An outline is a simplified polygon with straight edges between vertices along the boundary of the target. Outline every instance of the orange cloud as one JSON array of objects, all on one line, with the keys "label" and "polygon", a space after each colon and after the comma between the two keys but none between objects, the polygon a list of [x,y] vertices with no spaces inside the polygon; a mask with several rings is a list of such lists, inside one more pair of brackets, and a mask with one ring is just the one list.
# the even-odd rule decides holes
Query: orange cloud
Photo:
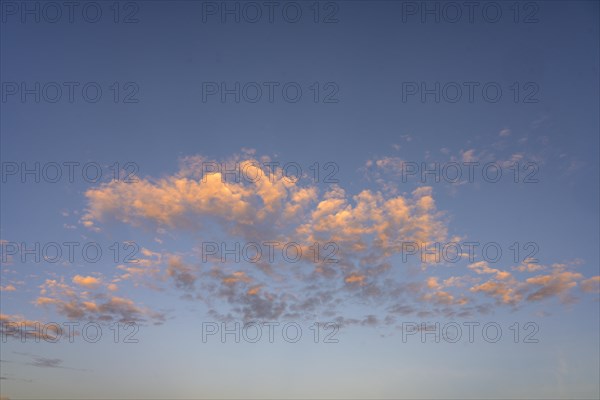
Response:
[{"label": "orange cloud", "polygon": [[436,277],[429,277],[426,283],[428,288],[433,288],[431,289],[439,288],[440,286]]},{"label": "orange cloud", "polygon": [[[41,286],[40,295],[35,301],[35,305],[46,307],[50,306],[55,308],[58,313],[72,319],[78,319],[88,318],[103,321],[119,321],[126,322],[143,321],[147,318],[151,318],[161,322],[164,318],[161,314],[136,305],[133,300],[104,293],[93,294],[93,299],[87,290],[79,291],[76,287],[72,287],[60,280],[47,280]],[[72,281],[84,282],[80,285],[87,289],[91,281],[85,277],[80,277]]]},{"label": "orange cloud", "polygon": [[77,275],[72,278],[73,283],[83,286],[87,288],[96,288],[101,282],[99,279],[92,276],[85,276]]},{"label": "orange cloud", "polygon": [[538,263],[536,262],[530,262],[527,258],[523,263],[518,266],[512,268],[515,270],[521,272],[533,272],[538,271],[544,269],[544,267]]},{"label": "orange cloud", "polygon": [[182,288],[188,290],[194,289],[194,285],[196,281],[196,277],[193,273],[192,268],[188,266],[183,263],[180,257],[172,257],[169,261],[167,271],[167,275],[172,278],[175,283],[176,287]]},{"label": "orange cloud", "polygon": [[475,286],[470,289],[473,292],[482,292],[490,296],[496,298],[500,302],[504,304],[510,304],[514,305],[522,300],[522,295],[512,285],[512,283],[492,281],[488,281],[484,283]]},{"label": "orange cloud", "polygon": [[222,282],[227,285],[232,285],[241,282],[245,283],[249,283],[252,282],[252,279],[246,275],[246,273],[242,271],[237,271],[232,274],[223,278]]},{"label": "orange cloud", "polygon": [[259,293],[262,287],[263,286],[257,285],[259,286],[255,286],[249,289],[247,292],[248,295],[255,295]]},{"label": "orange cloud", "polygon": [[536,291],[530,294],[527,298],[528,300],[537,301],[553,296],[560,296],[565,294],[570,289],[577,285],[576,280],[583,278],[582,274],[568,271],[558,271],[548,275],[542,275],[530,278],[525,281],[528,284],[534,286],[539,287]]},{"label": "orange cloud", "polygon": [[23,339],[29,337],[50,341],[54,341],[63,334],[59,325],[51,323],[48,324],[44,322],[35,320],[28,320],[19,315],[0,314],[0,333],[2,337],[10,337]]},{"label": "orange cloud", "polygon": [[[263,170],[255,158],[236,159],[247,175],[260,177],[256,181],[238,180],[216,173],[203,173],[199,163],[202,158],[186,158],[178,173],[158,180],[142,179],[135,183],[115,181],[87,190],[88,208],[81,221],[90,228],[107,219],[115,219],[134,226],[150,223],[173,228],[200,227],[206,216],[230,232],[236,234],[250,235],[250,239],[257,241],[257,225],[282,228],[294,221],[307,221],[298,226],[290,225],[280,230],[286,240],[298,242],[304,247],[317,242],[335,242],[350,252],[360,252],[374,246],[388,255],[400,251],[398,243],[410,241],[420,243],[445,240],[447,229],[436,210],[431,187],[419,187],[409,196],[387,196],[379,192],[364,190],[350,198],[341,187],[334,185],[320,197],[317,186],[292,181],[282,174]],[[151,255],[143,249],[142,256]]]},{"label": "orange cloud", "polygon": [[511,278],[512,275],[507,271],[503,271],[496,269],[490,268],[486,261],[479,261],[469,265],[468,268],[474,271],[478,274],[495,274],[495,278],[499,280],[505,280]]},{"label": "orange cloud", "polygon": [[112,283],[107,285],[107,289],[112,292],[116,291],[118,290],[118,286],[116,284]]},{"label": "orange cloud", "polygon": [[[255,264],[256,270],[232,271],[215,266],[208,272],[193,264],[184,263],[183,258],[159,254],[142,247],[138,265],[118,265],[124,273],[105,288],[111,292],[117,290],[115,283],[132,277],[162,282],[168,278],[177,288],[189,291],[199,289],[198,295],[184,294],[190,299],[204,297],[204,290],[228,300],[243,315],[279,315],[300,310],[314,311],[316,304],[327,307],[339,299],[319,292],[320,283],[326,280],[334,287],[343,279],[345,284],[360,288],[360,295],[379,299],[394,298],[401,292],[416,302],[424,300],[425,306],[447,310],[469,304],[466,309],[479,298],[491,297],[500,305],[516,306],[525,301],[537,301],[553,296],[565,298],[584,276],[566,270],[564,265],[543,266],[528,260],[510,270],[493,268],[484,260],[467,265],[467,275],[444,278],[432,277],[407,284],[385,274],[391,264],[390,257],[403,254],[403,243],[412,242],[423,248],[432,248],[431,244],[448,242],[448,228],[443,214],[437,210],[432,187],[419,187],[408,193],[401,193],[383,182],[383,190],[361,190],[352,195],[339,185],[331,185],[323,192],[316,186],[282,178],[282,174],[266,172],[250,151],[234,159],[248,175],[259,177],[256,181],[236,181],[219,173],[203,173],[201,164],[205,159],[201,157],[186,157],[177,173],[159,179],[145,178],[136,183],[112,182],[102,184],[85,192],[89,204],[81,223],[92,228],[106,220],[113,219],[132,226],[156,225],[158,235],[191,228],[201,237],[224,235],[259,243],[269,240],[296,242],[302,248],[303,261],[313,263],[310,270],[297,269],[273,268],[265,263]],[[118,310],[131,314],[143,313],[143,307],[117,300],[111,293],[99,298],[90,298],[58,280],[45,284],[37,303],[56,306],[62,313],[107,313],[118,319]],[[334,256],[339,263],[312,262],[312,245],[334,242],[339,250]],[[305,299],[295,294],[279,298],[284,286],[297,282],[310,289]],[[378,168],[403,167],[400,159],[384,159],[376,162]],[[93,277],[76,276],[72,281],[82,287],[94,287]],[[593,291],[599,282],[596,277],[581,281],[582,291]],[[465,160],[479,159],[478,152],[471,148],[462,154]],[[257,282],[261,273],[267,274],[274,290]],[[551,272],[525,279],[515,272],[532,273],[544,270]],[[431,255],[423,264],[434,262],[436,255]],[[167,235],[156,242],[168,241]]]},{"label": "orange cloud", "polygon": [[366,278],[364,275],[355,274],[351,274],[345,278],[345,281],[346,283],[363,285]]},{"label": "orange cloud", "polygon": [[600,293],[600,276],[595,276],[588,279],[581,281],[581,287],[582,291],[590,293]]}]

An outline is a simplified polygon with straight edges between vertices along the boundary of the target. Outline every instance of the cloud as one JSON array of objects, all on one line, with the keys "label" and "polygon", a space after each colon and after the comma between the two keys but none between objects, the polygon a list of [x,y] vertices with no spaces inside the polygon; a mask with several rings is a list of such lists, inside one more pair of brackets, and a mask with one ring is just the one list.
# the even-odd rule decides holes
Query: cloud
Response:
[{"label": "cloud", "polygon": [[506,282],[500,282],[491,280],[481,284],[473,286],[470,290],[473,292],[480,292],[490,296],[498,300],[500,303],[510,305],[515,305],[522,300],[523,297],[516,286],[514,281]]},{"label": "cloud", "polygon": [[382,251],[384,255],[402,252],[401,243],[410,242],[421,244],[445,240],[447,233],[447,228],[436,210],[430,187],[421,187],[414,190],[410,197],[394,196],[387,198],[381,193],[364,190],[350,199],[342,188],[333,186],[325,195],[308,217],[308,222],[301,225],[296,230],[304,243],[322,242],[334,242],[348,254],[367,254],[372,250]]},{"label": "cloud", "polygon": [[428,288],[435,289],[439,288],[440,286],[436,277],[430,277],[426,279],[426,284]]},{"label": "cloud", "polygon": [[581,281],[581,287],[582,291],[589,293],[600,293],[600,276],[595,276],[588,279]]},{"label": "cloud", "polygon": [[486,261],[481,261],[468,265],[468,268],[474,271],[478,274],[495,274],[495,279],[500,280],[505,280],[510,278],[513,276],[507,271],[503,271],[496,269],[490,268]]},{"label": "cloud", "polygon": [[86,318],[90,320],[129,322],[144,322],[149,319],[159,323],[164,320],[164,316],[160,313],[136,305],[133,300],[115,295],[108,289],[108,284],[95,293],[79,290],[75,287],[71,287],[62,280],[47,280],[41,285],[40,296],[35,300],[36,305],[44,307],[54,307],[58,313],[71,319],[80,320]]},{"label": "cloud", "polygon": [[285,218],[282,200],[287,200],[287,212],[295,214],[315,196],[313,189],[300,188],[277,168],[273,174],[268,168],[262,167],[258,160],[249,158],[241,161],[235,160],[235,164],[243,174],[236,177],[218,172],[210,173],[202,168],[202,164],[198,165],[196,160],[184,162],[178,173],[158,180],[142,179],[135,183],[129,183],[114,181],[89,190],[85,194],[89,202],[88,210],[82,219],[84,225],[95,226],[96,221],[100,221],[108,217],[130,224],[139,225],[146,221],[168,227],[195,227],[200,223],[198,217],[210,217],[246,226],[270,217]]},{"label": "cloud", "polygon": [[16,291],[16,287],[14,285],[10,284],[4,286],[0,286],[0,291],[7,292],[9,292]]},{"label": "cloud", "polygon": [[25,353],[13,351],[13,353],[19,355],[28,357],[32,360],[23,364],[37,367],[42,368],[56,368],[72,370],[77,371],[88,371],[83,369],[69,367],[62,365],[64,361],[59,358],[51,358],[29,354],[30,353]]},{"label": "cloud", "polygon": [[475,149],[468,149],[470,150],[463,151],[461,152],[461,156],[462,162],[474,162],[478,161],[478,157],[475,154]]},{"label": "cloud", "polygon": [[[88,207],[83,219],[91,227],[103,221],[114,220],[135,226],[150,224],[176,229],[202,229],[210,224],[215,224],[230,234],[252,239],[276,229],[283,239],[297,239],[308,245],[316,236],[333,241],[342,241],[358,250],[366,246],[367,235],[377,234],[377,244],[383,247],[390,246],[395,239],[415,240],[420,242],[442,237],[447,230],[440,221],[430,189],[420,188],[414,191],[411,197],[395,196],[387,199],[381,193],[365,190],[350,198],[341,187],[334,186],[320,197],[318,187],[294,182],[284,176],[281,170],[273,174],[255,159],[241,159],[239,164],[245,175],[260,178],[253,181],[231,179],[219,173],[203,173],[196,164],[185,164],[177,174],[156,180],[142,178],[136,183],[113,181],[87,191]],[[310,219],[309,224],[293,225],[294,221],[302,222]]]},{"label": "cloud", "polygon": [[231,274],[226,276],[222,278],[222,282],[226,285],[233,285],[239,283],[248,283],[252,282],[252,279],[248,277],[244,271],[236,271]]},{"label": "cloud", "polygon": [[117,285],[113,283],[107,285],[107,290],[108,290],[112,292],[117,291],[118,289],[118,285]]},{"label": "cloud", "polygon": [[0,314],[0,335],[2,338],[7,337],[17,338],[21,340],[31,338],[38,340],[42,340],[53,341],[62,334],[58,325],[45,323],[37,320],[29,320],[20,315]]},{"label": "cloud", "polygon": [[247,292],[248,295],[255,295],[259,293],[262,287],[262,285],[258,285],[251,287]]},{"label": "cloud", "polygon": [[563,300],[567,299],[565,296],[566,292],[577,285],[576,280],[583,278],[582,274],[568,271],[557,271],[551,274],[535,276],[527,279],[525,283],[536,288],[534,292],[528,295],[527,300],[533,301],[537,301],[545,299],[549,297],[560,296]]},{"label": "cloud", "polygon": [[345,278],[345,282],[350,284],[354,284],[363,285],[366,277],[364,275],[356,274],[351,274]]},{"label": "cloud", "polygon": [[76,284],[90,289],[95,288],[99,286],[101,282],[99,279],[92,276],[85,276],[77,275],[73,277],[72,281]]},{"label": "cloud", "polygon": [[545,268],[537,262],[533,262],[529,259],[525,259],[519,266],[513,267],[513,271],[514,270],[521,272],[533,272],[541,270]]},{"label": "cloud", "polygon": [[195,285],[196,277],[192,272],[192,268],[188,266],[183,263],[180,257],[173,257],[169,259],[167,271],[168,276],[172,278],[175,283],[176,287],[186,290],[193,290]]},{"label": "cloud", "polygon": [[29,365],[37,366],[35,367],[50,368],[65,368],[59,364],[63,363],[62,359],[55,358],[35,357],[33,362]]},{"label": "cloud", "polygon": [[[89,189],[85,194],[88,201],[83,221],[91,227],[116,221],[139,229],[151,227],[161,237],[160,246],[168,246],[168,239],[190,234],[215,243],[238,240],[257,243],[268,241],[295,242],[303,255],[295,264],[283,261],[247,263],[213,257],[200,264],[191,260],[200,250],[174,254],[142,248],[138,263],[116,266],[122,273],[107,284],[99,280],[94,290],[107,292],[88,294],[57,281],[47,282],[37,302],[41,305],[53,305],[61,314],[79,317],[92,316],[113,320],[152,318],[151,311],[118,294],[117,283],[128,280],[161,290],[165,282],[184,292],[185,299],[203,301],[213,315],[225,318],[262,318],[317,316],[338,316],[350,297],[386,311],[390,319],[399,314],[458,317],[491,311],[490,298],[497,306],[520,307],[528,303],[556,297],[565,302],[572,300],[571,289],[584,279],[582,274],[569,270],[573,265],[544,266],[532,260],[525,260],[521,265],[493,268],[484,260],[453,266],[452,276],[436,277],[420,275],[436,262],[434,255],[407,265],[393,263],[407,251],[402,244],[413,243],[420,248],[429,248],[436,243],[447,243],[449,239],[446,215],[438,210],[433,188],[422,185],[403,193],[383,181],[383,190],[360,189],[351,194],[340,184],[324,186],[287,179],[276,167],[272,174],[261,162],[269,159],[246,152],[231,158],[251,179],[232,179],[229,173],[207,172],[204,168],[209,161],[213,167],[223,165],[197,155],[183,159],[178,172],[158,179],[146,177],[136,183],[110,182]],[[391,170],[405,167],[402,159],[390,157],[368,162],[366,167]],[[453,159],[469,161],[489,159],[490,152],[469,148]],[[87,276],[72,280],[84,288]],[[594,284],[583,281],[581,287],[586,291]],[[315,245],[319,248],[319,260],[316,256]],[[325,262],[325,254],[332,257]]]},{"label": "cloud", "polygon": [[512,269],[527,271],[549,270],[550,272],[529,277],[524,280],[519,280],[507,272],[489,268],[485,262],[474,263],[468,266],[479,274],[496,274],[493,278],[481,284],[471,287],[471,292],[482,292],[496,299],[501,303],[516,306],[523,301],[534,302],[556,297],[567,304],[575,299],[568,293],[584,276],[580,273],[567,270],[580,263],[576,260],[569,264],[554,264],[549,267],[536,264],[532,267],[523,268],[519,267]]}]

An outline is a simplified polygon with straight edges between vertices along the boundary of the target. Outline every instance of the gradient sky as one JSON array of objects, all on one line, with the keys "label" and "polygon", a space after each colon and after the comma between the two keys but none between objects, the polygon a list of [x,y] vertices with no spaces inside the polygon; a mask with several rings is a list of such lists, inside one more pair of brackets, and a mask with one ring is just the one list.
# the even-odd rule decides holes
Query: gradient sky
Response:
[{"label": "gradient sky", "polygon": [[[0,41],[1,273],[1,398],[596,398],[600,397],[599,292],[599,3],[595,1],[475,2],[472,21],[463,5],[460,21],[452,22],[455,11],[443,2],[368,1],[274,2],[273,21],[264,3],[183,1],[77,2],[70,22],[68,9],[59,2],[61,18],[52,23],[56,9],[37,1],[1,1]],[[202,259],[202,242],[246,243],[268,241],[300,243],[306,257],[294,264],[276,255],[274,262],[252,263]],[[257,344],[211,336],[203,342],[203,323],[295,322],[304,330],[300,341],[288,344],[278,330],[273,344],[264,336]],[[433,243],[496,242],[504,253],[495,263],[476,250],[474,259],[450,263],[408,255],[401,243]],[[43,246],[50,242],[96,243],[104,250],[101,262],[87,262],[76,249],[74,261],[49,262],[11,253],[13,243]],[[473,344],[464,336],[456,343],[403,333],[410,323],[442,326],[449,323],[495,323],[503,329],[499,342],[489,343],[476,328]],[[101,324],[103,336],[97,343],[88,343],[77,328],[73,343],[64,338],[55,343],[28,333],[22,341],[11,326],[92,321]],[[71,162],[99,164],[104,175],[96,183],[82,178],[80,166],[70,183],[66,166],[58,183],[10,172],[13,166],[32,168]],[[472,182],[425,179],[410,175],[410,167],[461,165],[478,162]],[[244,165],[263,178],[255,183],[203,171],[214,162]],[[304,175],[295,183],[277,171],[272,181],[265,176],[265,162],[298,163]],[[336,263],[313,262],[309,248],[312,242],[337,244]],[[336,323],[338,343],[313,343],[313,323]],[[111,326],[130,322],[137,326],[136,343],[114,343]],[[112,259],[111,244],[136,243],[135,264]],[[481,167],[489,162],[502,168],[503,177],[495,183],[482,178]],[[137,182],[111,181],[115,163],[137,178]],[[299,88],[303,95],[295,103],[286,99],[282,87]],[[483,87],[502,88],[502,97],[493,102],[481,92]],[[527,322],[537,328],[536,343],[524,343]],[[221,96],[221,84],[232,90],[237,82],[248,91]],[[87,83],[89,97],[100,86],[103,96],[93,103],[81,91]],[[537,262],[526,258],[528,241],[535,244]],[[420,91],[434,88],[440,84],[440,98]],[[251,20],[257,3],[263,15],[257,22]],[[519,343],[513,341],[513,324],[519,323]],[[517,261],[510,247],[517,241],[521,248]],[[311,167],[317,163],[321,175],[316,183]],[[260,100],[252,102],[257,85],[263,89]],[[517,183],[513,182],[515,161],[521,168]],[[463,88],[462,96],[453,102],[456,87]],[[97,22],[92,22],[96,6],[102,11]],[[322,182],[329,172],[338,182]],[[63,95],[52,103],[58,85]],[[227,7],[241,15],[219,13]],[[72,102],[66,85],[74,85]],[[270,101],[267,85],[275,87]],[[523,182],[528,172],[535,182]],[[470,100],[467,85],[475,88]]]}]

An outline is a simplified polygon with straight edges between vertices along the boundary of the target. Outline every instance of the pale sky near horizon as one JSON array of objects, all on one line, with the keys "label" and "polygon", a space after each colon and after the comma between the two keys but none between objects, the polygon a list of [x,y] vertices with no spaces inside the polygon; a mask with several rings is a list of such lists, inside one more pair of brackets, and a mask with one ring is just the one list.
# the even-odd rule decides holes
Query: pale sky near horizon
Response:
[{"label": "pale sky near horizon", "polygon": [[0,398],[596,398],[600,398],[600,336],[599,9],[598,1],[439,2],[383,1],[142,1],[52,2],[0,0],[0,315]]}]

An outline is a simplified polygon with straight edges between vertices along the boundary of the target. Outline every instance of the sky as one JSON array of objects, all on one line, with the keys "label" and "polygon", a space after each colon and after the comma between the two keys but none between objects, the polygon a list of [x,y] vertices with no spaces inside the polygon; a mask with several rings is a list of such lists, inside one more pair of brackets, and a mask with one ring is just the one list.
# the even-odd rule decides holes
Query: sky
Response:
[{"label": "sky", "polygon": [[56,2],[0,0],[0,334],[0,395],[1,399],[98,398],[566,398],[600,398],[599,48],[598,1],[441,2],[383,1],[95,1]]}]

